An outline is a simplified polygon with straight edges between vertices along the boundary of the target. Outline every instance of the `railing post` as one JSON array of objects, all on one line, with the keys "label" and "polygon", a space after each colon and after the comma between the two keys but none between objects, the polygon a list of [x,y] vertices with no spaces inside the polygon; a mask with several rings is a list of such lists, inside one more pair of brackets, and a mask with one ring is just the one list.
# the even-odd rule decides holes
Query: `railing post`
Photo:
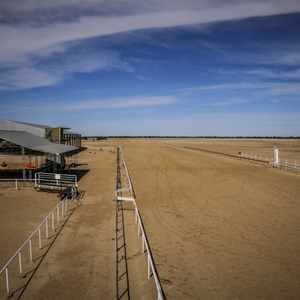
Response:
[{"label": "railing post", "polygon": [[59,219],[59,205],[57,208],[57,222],[59,225],[60,220]]},{"label": "railing post", "polygon": [[48,220],[47,218],[45,222],[46,228],[46,238],[48,239],[49,238],[48,229]]},{"label": "railing post", "polygon": [[55,231],[54,222],[54,220],[55,216],[53,210],[52,213],[52,231]]},{"label": "railing post", "polygon": [[61,209],[62,217],[64,217],[64,204],[65,200],[62,200],[61,206],[62,208]]},{"label": "railing post", "polygon": [[21,276],[23,272],[22,271],[22,259],[21,252],[20,250],[18,254],[19,258],[19,268],[20,274]]},{"label": "railing post", "polygon": [[18,182],[19,181],[15,180],[15,188],[17,191],[18,187]]},{"label": "railing post", "polygon": [[39,243],[39,249],[42,249],[41,235],[41,228],[38,229]]},{"label": "railing post", "polygon": [[149,252],[147,256],[148,264],[148,278],[149,280],[151,275],[150,268],[150,263],[149,254],[150,256]]},{"label": "railing post", "polygon": [[8,265],[5,270],[6,276],[6,285],[7,293],[9,296],[10,292],[9,279],[9,276]]},{"label": "railing post", "polygon": [[30,237],[29,242],[29,251],[30,261],[33,261],[32,250],[32,242]]}]

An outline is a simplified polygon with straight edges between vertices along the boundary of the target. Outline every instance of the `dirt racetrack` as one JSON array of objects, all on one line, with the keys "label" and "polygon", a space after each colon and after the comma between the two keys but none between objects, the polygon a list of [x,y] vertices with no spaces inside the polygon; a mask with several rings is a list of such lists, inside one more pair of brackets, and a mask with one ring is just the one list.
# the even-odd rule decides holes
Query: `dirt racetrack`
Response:
[{"label": "dirt racetrack", "polygon": [[146,143],[125,148],[124,152],[134,185],[140,210],[144,219],[158,269],[167,298],[176,299],[298,299],[300,295],[300,214],[300,176],[211,155],[205,153],[158,144]]},{"label": "dirt racetrack", "polygon": [[[179,148],[146,139],[123,140],[110,139],[102,142],[96,141],[84,142],[88,149],[79,155],[79,169],[88,170],[79,183],[79,189],[86,191],[80,208],[76,209],[48,253],[20,299],[108,299],[115,298],[115,251],[114,247],[115,215],[114,193],[116,169],[114,145],[124,144],[123,150],[137,197],[137,203],[142,216],[157,269],[167,299],[300,299],[300,175],[220,157],[195,150]],[[131,218],[126,224],[131,292],[131,299],[155,299],[154,285],[147,280],[145,264],[140,253],[140,242],[135,240],[136,228]],[[0,251],[7,256],[25,239],[24,233],[32,231],[39,218],[30,219],[33,211],[39,214],[41,221],[54,200],[50,198],[39,205],[36,198],[35,205],[24,205],[25,219],[15,221],[16,225],[10,227],[13,234],[10,243],[0,244]],[[0,191],[2,204],[13,196],[12,192]],[[0,233],[3,239],[4,220],[12,221],[7,217],[12,213],[6,211],[6,219],[2,217]],[[18,234],[21,222],[27,226],[23,234]],[[209,150],[221,151],[219,146],[215,149],[210,141]],[[299,145],[293,145],[296,154],[300,149]],[[241,147],[231,145],[236,151],[240,151]],[[225,142],[223,150],[230,147]],[[190,141],[179,141],[185,145]],[[250,143],[248,147],[256,148]]]}]

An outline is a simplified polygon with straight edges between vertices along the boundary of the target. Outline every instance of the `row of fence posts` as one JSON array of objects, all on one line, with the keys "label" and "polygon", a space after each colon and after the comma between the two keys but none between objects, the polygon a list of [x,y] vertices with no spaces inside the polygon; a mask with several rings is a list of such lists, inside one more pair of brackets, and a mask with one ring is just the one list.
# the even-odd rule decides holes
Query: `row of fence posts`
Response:
[{"label": "row of fence posts", "polygon": [[[117,174],[116,197],[116,201],[128,201],[132,202],[134,207],[135,213],[135,220],[138,226],[138,236],[142,236],[142,253],[147,253],[148,280],[153,275],[154,279],[157,290],[157,300],[164,300],[165,298],[158,275],[156,269],[147,237],[141,216],[139,211],[135,200],[135,196],[132,184],[128,170],[123,153],[121,147],[118,147],[117,152]],[[128,187],[124,189],[120,188],[120,178],[121,174],[120,167],[120,154],[121,154],[123,166],[124,166]],[[122,197],[122,191],[126,191],[130,193],[130,197]],[[116,230],[116,247],[118,246],[117,242],[118,236]],[[117,292],[117,299],[119,299],[118,296],[118,289]],[[117,284],[117,290],[118,288],[118,282]],[[117,275],[118,277],[118,270]]]},{"label": "row of fence posts", "polygon": [[27,180],[21,179],[0,179],[0,189],[9,189],[18,190],[29,189],[33,189],[34,187],[34,180],[26,179]]},{"label": "row of fence posts", "polygon": [[38,238],[38,249],[41,250],[43,249],[43,229],[44,231],[44,236],[46,239],[50,239],[49,230],[52,230],[52,233],[56,232],[58,225],[64,217],[67,211],[68,203],[68,197],[64,197],[47,216],[38,226],[22,245],[9,260],[0,271],[0,276],[5,273],[6,290],[6,294],[9,296],[13,295],[11,294],[12,288],[10,282],[10,265],[18,258],[18,269],[20,277],[26,277],[26,272],[25,274],[23,266],[28,261],[24,262],[25,258],[22,254],[25,250],[28,245],[29,253],[28,258],[30,263],[34,263],[35,261],[33,255],[34,250],[33,247],[33,240],[36,235]]},{"label": "row of fence posts", "polygon": [[[235,159],[244,160],[255,163],[257,163],[271,167],[278,168],[287,171],[296,173],[300,172],[300,164],[297,164],[296,160],[294,163],[289,163],[286,159],[283,163],[278,160],[276,163],[275,158],[269,160],[267,156],[258,155],[250,153],[251,154],[245,153],[240,153],[237,155],[230,154],[219,152],[204,149],[178,145],[170,143],[167,143],[167,145],[183,148],[191,149],[218,155],[220,156],[227,157]],[[274,153],[277,149],[277,156],[278,154],[278,150],[275,146],[274,151]],[[278,156],[277,159],[279,159]]]},{"label": "row of fence posts", "polygon": [[[274,159],[270,160],[269,161],[268,157],[265,157],[265,162],[268,163],[268,166],[281,169],[286,171],[298,173],[300,170],[300,164],[296,163],[298,162],[296,161],[293,163],[288,162],[287,160],[275,162]],[[251,154],[245,153],[241,153],[241,157],[244,158],[248,158],[256,160],[263,161],[263,157],[261,156],[257,156],[250,153]]]}]

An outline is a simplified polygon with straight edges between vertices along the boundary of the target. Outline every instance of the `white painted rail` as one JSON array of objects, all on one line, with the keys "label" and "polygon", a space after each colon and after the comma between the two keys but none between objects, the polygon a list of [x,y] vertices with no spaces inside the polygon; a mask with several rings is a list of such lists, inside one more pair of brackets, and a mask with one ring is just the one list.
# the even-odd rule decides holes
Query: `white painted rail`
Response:
[{"label": "white painted rail", "polygon": [[[69,199],[66,197],[58,203],[54,208],[37,227],[21,246],[3,267],[0,271],[0,276],[5,275],[6,294],[10,297],[12,288],[10,282],[10,266],[16,259],[18,264],[19,274],[22,278],[24,271],[23,265],[26,258],[22,255],[22,251],[28,252],[23,248],[28,247],[29,249],[29,255],[26,262],[34,262],[33,251],[34,253],[33,244],[33,238],[38,238],[38,249],[42,251],[43,243],[43,238],[50,239],[49,233],[50,231],[55,232],[62,219],[65,215],[67,211],[68,203]],[[75,200],[74,198],[70,200]]]},{"label": "white painted rail", "polygon": [[[142,253],[147,253],[148,280],[152,275],[154,279],[157,291],[157,300],[164,300],[165,296],[162,289],[158,274],[157,273],[152,254],[143,223],[142,219],[135,200],[135,195],[128,170],[123,153],[121,147],[117,147],[121,154],[122,162],[125,170],[128,188],[116,189],[116,201],[129,201],[133,203],[134,208],[135,212],[135,216],[136,222],[138,226],[138,236],[141,236],[142,240]],[[125,191],[129,191],[131,197],[124,197],[119,194]]]},{"label": "white painted rail", "polygon": [[33,189],[34,187],[34,179],[0,179],[0,190],[3,189],[24,190],[22,189]]},{"label": "white painted rail", "polygon": [[283,170],[290,172],[296,173],[296,174],[300,173],[300,164],[295,161],[296,162],[289,162],[286,160],[282,161],[275,165],[273,162],[273,159],[270,159],[266,156],[258,155],[251,153],[241,153],[237,155],[219,152],[204,149],[193,147],[181,145],[179,145],[171,143],[165,143],[166,145],[171,146],[182,148],[195,150],[204,152],[223,157],[225,157],[238,160],[246,161],[252,163],[275,168]]},{"label": "white painted rail", "polygon": [[63,187],[74,186],[78,187],[77,179],[77,175],[65,174],[61,174],[49,173],[39,172],[35,174],[35,188],[42,189],[60,189]]}]

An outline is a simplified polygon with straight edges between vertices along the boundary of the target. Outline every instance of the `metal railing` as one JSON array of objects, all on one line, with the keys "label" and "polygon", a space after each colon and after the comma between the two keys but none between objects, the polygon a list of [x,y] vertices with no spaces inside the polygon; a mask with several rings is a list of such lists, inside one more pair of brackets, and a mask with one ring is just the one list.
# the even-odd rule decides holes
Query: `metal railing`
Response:
[{"label": "metal railing", "polygon": [[46,173],[42,172],[39,172],[35,174],[35,188],[42,189],[44,188],[49,189],[60,189],[63,187],[74,186],[78,187],[77,181],[77,177],[76,175],[64,174]]},{"label": "metal railing", "polygon": [[[24,276],[24,270],[23,266],[28,262],[32,263],[35,262],[33,255],[34,251],[33,244],[33,239],[37,237],[38,241],[38,249],[41,250],[43,249],[43,237],[47,239],[51,238],[49,234],[56,232],[57,226],[61,221],[64,217],[67,211],[68,203],[69,199],[66,197],[58,203],[54,208],[37,227],[21,246],[15,253],[8,261],[0,271],[0,276],[5,273],[6,293],[9,297],[11,294],[12,287],[10,283],[10,266],[13,262],[17,260],[18,268],[18,272],[21,277]],[[30,253],[27,253],[27,260],[22,254],[22,252],[28,252],[28,248]]]},{"label": "metal railing", "polygon": [[268,157],[266,156],[258,155],[250,153],[241,153],[237,155],[213,151],[204,149],[187,146],[183,146],[170,143],[167,143],[167,145],[173,146],[181,148],[196,150],[220,156],[240,160],[246,161],[270,167],[276,168],[290,172],[296,173],[296,174],[300,173],[300,164],[295,161],[294,163],[289,162],[286,160],[280,162],[276,164],[274,164],[273,159],[268,159]]},{"label": "metal railing", "polygon": [[29,189],[33,189],[34,187],[34,180],[32,179],[0,179],[0,189],[9,189],[18,190]]},{"label": "metal railing", "polygon": [[[154,261],[150,247],[147,237],[142,219],[135,200],[135,195],[128,170],[123,153],[121,147],[118,147],[117,152],[117,163],[120,164],[119,157],[119,153],[121,153],[122,161],[124,168],[128,185],[128,188],[118,188],[120,185],[117,183],[120,182],[120,168],[121,167],[117,166],[117,180],[116,197],[116,201],[127,201],[132,202],[134,207],[135,213],[135,220],[138,226],[138,236],[142,236],[142,253],[147,253],[148,280],[151,276],[153,276],[155,283],[157,291],[157,300],[164,300],[165,296],[162,289],[158,274],[155,266]],[[116,247],[118,247],[118,242],[117,230],[116,233]],[[129,193],[129,197],[124,197],[121,193]],[[117,281],[118,279],[118,271],[117,273]]]},{"label": "metal railing", "polygon": [[278,163],[279,164],[273,166],[273,167],[281,169],[289,172],[293,172],[296,173],[300,172],[300,163],[299,165],[296,161],[293,163],[289,162],[286,160],[284,161],[282,161]]}]

